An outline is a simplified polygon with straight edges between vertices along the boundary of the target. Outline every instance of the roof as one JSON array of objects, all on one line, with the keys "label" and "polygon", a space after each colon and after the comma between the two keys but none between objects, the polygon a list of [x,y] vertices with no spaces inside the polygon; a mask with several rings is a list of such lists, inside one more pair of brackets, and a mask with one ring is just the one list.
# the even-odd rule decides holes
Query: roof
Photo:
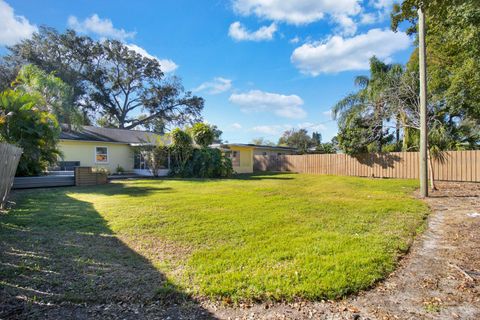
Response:
[{"label": "roof", "polygon": [[153,142],[162,137],[161,135],[146,131],[122,129],[110,128],[105,128],[90,126],[82,126],[79,128],[69,128],[69,126],[63,124],[61,125],[62,131],[59,139],[77,141],[85,141],[106,142],[130,144],[148,144]]},{"label": "roof", "polygon": [[251,147],[257,149],[262,149],[281,150],[295,151],[297,150],[296,148],[281,146],[258,145],[254,144],[231,143],[230,143],[225,143],[227,144],[216,144],[211,146],[214,147],[229,147],[233,146],[244,147]]}]

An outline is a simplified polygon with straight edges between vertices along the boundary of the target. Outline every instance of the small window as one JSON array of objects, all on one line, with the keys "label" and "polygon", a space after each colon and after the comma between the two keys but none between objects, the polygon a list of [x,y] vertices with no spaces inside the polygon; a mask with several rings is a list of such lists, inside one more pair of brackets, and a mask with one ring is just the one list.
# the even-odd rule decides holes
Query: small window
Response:
[{"label": "small window", "polygon": [[240,151],[232,151],[231,155],[232,165],[233,166],[238,166],[236,167],[240,166]]},{"label": "small window", "polygon": [[108,148],[106,147],[96,147],[95,162],[98,163],[108,163]]}]

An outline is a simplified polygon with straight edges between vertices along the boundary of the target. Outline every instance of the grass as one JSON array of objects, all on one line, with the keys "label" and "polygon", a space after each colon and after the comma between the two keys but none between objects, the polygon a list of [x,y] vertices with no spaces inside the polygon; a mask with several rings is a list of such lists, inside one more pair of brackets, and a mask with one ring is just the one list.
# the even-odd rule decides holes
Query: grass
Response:
[{"label": "grass", "polygon": [[385,180],[345,177],[288,174],[242,175],[234,179],[216,180],[142,180],[117,182],[105,186],[38,190],[18,193],[18,207],[0,218],[0,237],[1,249],[0,284],[15,294],[20,290],[28,297],[32,288],[45,299],[68,299],[74,301],[125,300],[125,293],[135,300],[167,295],[174,291],[229,301],[252,300],[277,300],[338,298],[369,287],[394,269],[399,256],[407,250],[415,234],[421,229],[428,210],[425,204],[411,196],[417,182],[406,180]]}]

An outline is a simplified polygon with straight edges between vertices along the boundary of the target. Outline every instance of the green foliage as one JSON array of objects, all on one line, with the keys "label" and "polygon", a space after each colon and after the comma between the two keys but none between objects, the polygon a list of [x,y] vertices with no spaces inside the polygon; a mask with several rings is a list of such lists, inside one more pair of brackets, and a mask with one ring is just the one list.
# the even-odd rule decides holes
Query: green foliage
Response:
[{"label": "green foliage", "polygon": [[203,148],[199,149],[194,149],[191,157],[182,171],[176,171],[177,176],[185,177],[208,178],[219,178],[231,176],[234,172],[230,158],[227,157],[222,154],[221,150],[210,148]]},{"label": "green foliage", "polygon": [[199,150],[192,147],[192,137],[187,132],[177,128],[170,133],[170,137],[172,141],[170,149],[173,160],[171,164],[170,173],[172,176],[187,177],[200,177],[204,178],[227,177],[233,174],[233,170],[231,160],[227,157],[218,149],[214,149],[207,147],[211,143],[214,137],[212,127],[205,124],[198,124],[189,130],[195,138],[197,143],[202,146]]},{"label": "green foliage", "polygon": [[59,78],[55,76],[54,72],[48,74],[36,66],[30,64],[22,67],[19,72],[13,84],[15,90],[24,92],[35,96],[39,102],[39,107],[43,107],[45,111],[53,113],[59,122],[68,124],[79,125],[83,123],[83,116],[79,110],[75,107],[73,99],[73,89]]},{"label": "green foliage", "polygon": [[11,90],[6,90],[0,94],[0,116],[0,135],[0,140],[13,144],[23,148],[23,153],[16,174],[19,176],[26,176],[39,175],[50,165],[54,164],[58,159],[61,154],[57,146],[60,129],[55,116],[39,107],[40,102],[37,96]]},{"label": "green foliage", "polygon": [[149,140],[147,144],[137,147],[137,151],[142,155],[150,171],[154,177],[158,177],[159,171],[160,169],[165,168],[168,161],[169,149],[166,145],[161,137],[159,137],[153,141]]},{"label": "green foliage", "polygon": [[283,133],[282,137],[278,140],[278,145],[283,146],[288,146],[297,149],[299,153],[307,153],[309,149],[316,146],[316,141],[309,136],[306,129],[302,129],[298,130],[292,129],[293,130],[288,130]]},{"label": "green foliage", "polygon": [[334,118],[338,120],[339,131],[338,138],[340,148],[347,154],[352,154],[361,153],[369,151],[374,152],[381,152],[384,144],[392,138],[391,133],[384,128],[384,123],[391,115],[386,97],[384,93],[388,87],[390,79],[400,76],[404,70],[399,64],[387,64],[374,57],[370,58],[370,76],[359,76],[355,78],[355,84],[359,89],[355,92],[348,95],[337,103],[333,109]]},{"label": "green foliage", "polygon": [[[427,66],[429,91],[431,95],[430,99],[433,103],[445,105],[446,116],[453,122],[463,122],[464,126],[472,124],[476,125],[480,124],[480,75],[478,71],[480,67],[480,6],[478,0],[432,0],[423,2],[423,7],[425,12],[427,29],[426,37],[427,47]],[[417,11],[419,1],[406,0],[394,7],[392,14],[392,29],[397,30],[403,21],[408,23],[408,32],[416,35]],[[409,71],[418,71],[418,50],[414,51],[409,62]],[[470,143],[470,148],[478,147],[478,139],[474,144]],[[470,136],[465,136],[465,140],[475,140]]]},{"label": "green foliage", "polygon": [[260,137],[252,139],[251,143],[257,145],[273,146],[277,145],[273,142],[268,140],[263,137]]},{"label": "green foliage", "polygon": [[171,174],[176,175],[181,175],[182,172],[184,172],[188,161],[193,153],[192,139],[190,135],[186,132],[176,127],[169,135],[171,140],[170,148],[173,159],[171,166]]},{"label": "green foliage", "polygon": [[324,154],[333,154],[337,153],[337,147],[332,142],[328,142],[326,143],[322,143],[318,146],[317,147],[315,152],[317,153]]},{"label": "green foliage", "polygon": [[205,148],[212,144],[215,138],[215,133],[213,129],[210,125],[203,123],[196,123],[190,128],[190,132],[192,136],[194,142],[198,145],[204,148]]},{"label": "green foliage", "polygon": [[31,63],[48,73],[52,72],[73,88],[72,98],[75,106],[81,107],[84,114],[93,114],[93,119],[101,119],[101,125],[131,129],[140,126],[156,126],[159,119],[165,123],[185,124],[199,119],[204,103],[203,99],[185,90],[178,77],[166,79],[159,63],[156,59],[145,57],[118,41],[113,40],[95,41],[88,37],[78,35],[71,29],[62,34],[51,28],[40,27],[39,32],[9,48],[10,53],[6,58],[7,62],[17,66],[26,63]]},{"label": "green foliage", "polygon": [[124,174],[125,172],[125,170],[122,166],[118,165],[117,164],[116,170],[115,170],[117,174]]}]

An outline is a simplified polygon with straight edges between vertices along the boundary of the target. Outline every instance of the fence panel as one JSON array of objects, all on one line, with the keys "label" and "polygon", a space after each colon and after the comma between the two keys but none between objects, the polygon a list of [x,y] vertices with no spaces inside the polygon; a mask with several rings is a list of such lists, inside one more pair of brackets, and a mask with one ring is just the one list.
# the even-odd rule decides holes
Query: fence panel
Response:
[{"label": "fence panel", "polygon": [[[344,154],[318,154],[304,155],[264,156],[258,155],[254,156],[254,171],[288,171],[302,173],[340,175],[385,178],[403,178],[416,179],[419,175],[419,152],[393,152],[391,153],[374,153],[351,156]],[[470,151],[446,151],[441,159],[433,159],[432,164],[435,180],[451,181],[480,182],[480,149]]]},{"label": "fence panel", "polygon": [[3,208],[7,200],[7,198],[13,184],[13,181],[22,152],[22,149],[12,145],[4,143],[0,143],[0,208]]}]

